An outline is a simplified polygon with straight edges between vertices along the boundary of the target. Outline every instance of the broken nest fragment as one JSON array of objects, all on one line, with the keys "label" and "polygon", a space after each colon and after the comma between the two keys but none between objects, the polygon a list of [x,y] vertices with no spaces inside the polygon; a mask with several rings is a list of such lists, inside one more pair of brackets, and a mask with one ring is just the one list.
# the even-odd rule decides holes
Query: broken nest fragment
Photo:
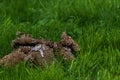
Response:
[{"label": "broken nest fragment", "polygon": [[18,38],[12,41],[11,46],[13,50],[10,54],[7,55],[0,59],[0,65],[3,66],[13,66],[17,64],[18,62],[22,62],[25,61],[31,64],[39,65],[41,67],[45,67],[46,64],[49,65],[53,63],[53,61],[57,60],[57,58],[62,57],[64,61],[68,60],[72,60],[75,59],[74,55],[72,54],[73,50],[74,52],[76,51],[80,51],[80,48],[78,44],[69,36],[64,32],[62,34],[60,42],[55,42],[43,39],[34,39],[31,34],[25,34],[21,32],[17,32]]}]

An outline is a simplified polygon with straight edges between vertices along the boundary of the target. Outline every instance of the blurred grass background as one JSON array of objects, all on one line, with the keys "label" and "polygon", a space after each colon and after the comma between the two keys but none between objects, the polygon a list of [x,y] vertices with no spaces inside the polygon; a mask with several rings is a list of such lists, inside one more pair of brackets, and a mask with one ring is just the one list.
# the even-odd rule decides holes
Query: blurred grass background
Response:
[{"label": "blurred grass background", "polygon": [[119,63],[120,57],[120,1],[118,0],[0,0],[0,57],[2,57],[7,54],[11,53],[11,41],[16,38],[16,34],[15,36],[16,31],[23,31],[21,32],[32,34],[34,38],[38,38],[42,37],[46,39],[55,41],[59,41],[62,32],[65,31],[79,44],[81,48],[81,52],[74,53],[76,56],[76,61],[72,61],[71,63],[64,66],[60,63],[55,63],[45,69],[41,69],[37,67],[35,68],[31,68],[28,66],[23,65],[25,64],[19,64],[16,66],[10,69],[2,68],[0,68],[0,80],[34,80],[32,79],[39,80],[93,80],[119,80],[120,76],[120,61]]}]

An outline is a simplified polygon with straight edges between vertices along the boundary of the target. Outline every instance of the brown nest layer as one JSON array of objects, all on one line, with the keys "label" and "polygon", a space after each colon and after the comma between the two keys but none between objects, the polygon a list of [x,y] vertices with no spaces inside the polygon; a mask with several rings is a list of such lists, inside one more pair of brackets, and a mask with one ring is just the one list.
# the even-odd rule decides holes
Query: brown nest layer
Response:
[{"label": "brown nest layer", "polygon": [[61,36],[61,40],[59,42],[55,42],[43,39],[37,39],[31,38],[33,37],[29,34],[25,34],[21,32],[17,32],[18,38],[12,41],[11,46],[13,50],[10,54],[7,55],[0,59],[0,65],[3,66],[13,66],[17,64],[17,63],[23,61],[21,62],[25,61],[31,64],[31,63],[37,65],[42,66],[40,67],[45,67],[46,63],[48,65],[52,64],[54,60],[57,60],[57,58],[62,57],[64,61],[68,60],[72,60],[75,59],[74,54],[73,56],[72,52],[80,51],[80,48],[78,44],[69,36],[64,32],[63,32]]}]

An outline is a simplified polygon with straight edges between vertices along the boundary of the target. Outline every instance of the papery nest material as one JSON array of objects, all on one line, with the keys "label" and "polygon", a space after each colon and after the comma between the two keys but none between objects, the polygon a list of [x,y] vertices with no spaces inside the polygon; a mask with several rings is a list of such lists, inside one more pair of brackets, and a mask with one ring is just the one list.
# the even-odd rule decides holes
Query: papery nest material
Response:
[{"label": "papery nest material", "polygon": [[25,61],[29,63],[35,64],[41,66],[41,67],[45,67],[46,63],[47,64],[49,65],[53,63],[53,61],[57,60],[57,57],[58,59],[60,55],[64,60],[71,60],[75,59],[74,55],[72,54],[73,50],[74,52],[76,51],[80,51],[80,48],[78,44],[69,36],[64,32],[62,34],[60,42],[54,42],[49,40],[41,39],[35,39],[31,37],[33,36],[29,34],[25,34],[21,32],[17,32],[18,38],[12,41],[11,46],[13,50],[11,53],[5,56],[1,59],[0,60],[0,65],[7,66],[13,66],[17,64],[17,63],[23,61],[21,62]]}]

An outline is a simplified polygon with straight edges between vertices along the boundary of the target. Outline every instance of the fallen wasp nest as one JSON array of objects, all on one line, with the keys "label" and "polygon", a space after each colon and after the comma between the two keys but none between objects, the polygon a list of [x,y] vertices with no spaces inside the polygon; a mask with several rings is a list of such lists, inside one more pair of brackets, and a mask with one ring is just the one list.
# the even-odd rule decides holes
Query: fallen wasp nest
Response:
[{"label": "fallen wasp nest", "polygon": [[29,34],[25,34],[21,32],[17,32],[18,38],[12,41],[11,46],[13,50],[10,54],[7,55],[0,59],[0,65],[3,66],[13,66],[17,64],[18,62],[25,61],[31,64],[31,63],[37,65],[42,66],[40,67],[45,67],[46,64],[50,65],[51,64],[52,64],[54,60],[57,60],[57,58],[62,57],[64,61],[68,60],[72,60],[75,59],[74,54],[73,56],[72,52],[79,51],[80,51],[80,48],[78,44],[69,36],[64,32],[62,33],[61,40],[60,42],[55,42],[43,39],[37,39],[31,38],[33,37]]}]

